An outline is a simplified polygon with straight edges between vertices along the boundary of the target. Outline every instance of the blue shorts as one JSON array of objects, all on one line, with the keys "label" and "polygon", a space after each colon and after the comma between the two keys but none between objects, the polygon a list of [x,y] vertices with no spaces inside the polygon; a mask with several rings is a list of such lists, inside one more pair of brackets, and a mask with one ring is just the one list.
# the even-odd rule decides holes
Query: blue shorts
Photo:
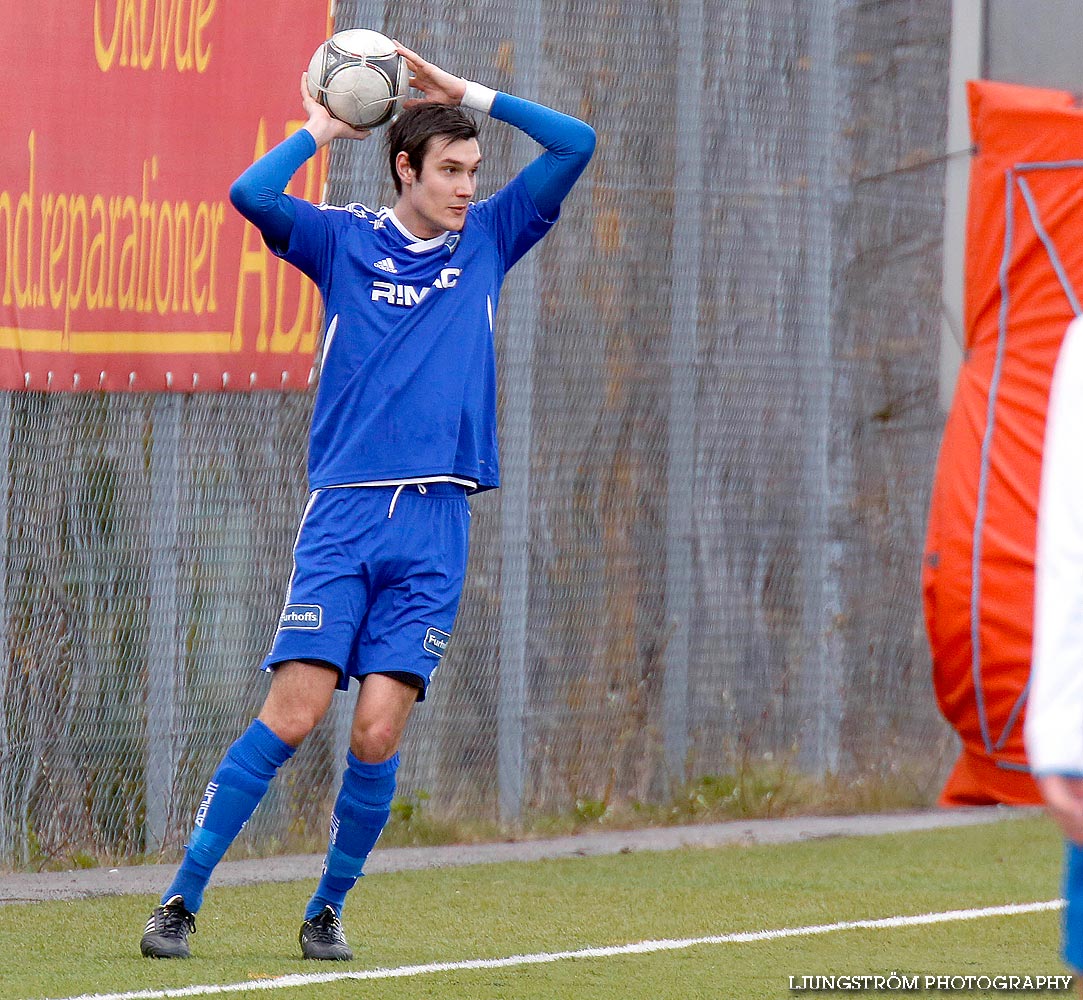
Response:
[{"label": "blue shorts", "polygon": [[1063,893],[1066,903],[1062,918],[1062,956],[1067,965],[1076,971],[1083,970],[1083,848],[1069,841],[1066,844],[1066,854],[1063,883]]},{"label": "blue shorts", "polygon": [[339,689],[347,690],[350,678],[375,673],[401,674],[418,685],[421,700],[449,642],[460,599],[467,561],[470,513],[465,488],[448,482],[400,487],[336,487],[316,490],[311,494],[300,525],[294,550],[294,568],[272,649],[262,665],[265,671],[287,660],[315,660],[339,669]]}]

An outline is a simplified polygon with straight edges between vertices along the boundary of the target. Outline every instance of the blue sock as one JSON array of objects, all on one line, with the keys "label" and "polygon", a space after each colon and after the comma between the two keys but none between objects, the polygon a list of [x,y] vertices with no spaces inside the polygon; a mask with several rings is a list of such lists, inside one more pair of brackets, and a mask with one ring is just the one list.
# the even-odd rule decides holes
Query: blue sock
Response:
[{"label": "blue sock", "polygon": [[232,745],[208,785],[196,814],[194,827],[186,847],[185,856],[171,885],[162,898],[163,903],[176,894],[182,895],[188,910],[194,914],[202,905],[203,893],[214,869],[260,802],[278,768],[293,755],[294,749],[257,718]]},{"label": "blue sock", "polygon": [[305,911],[304,919],[311,919],[320,913],[326,905],[331,905],[337,914],[341,915],[346,895],[363,873],[363,866],[387,822],[396,785],[395,775],[399,764],[398,753],[382,764],[369,764],[361,761],[350,752],[347,756],[347,765],[332,816],[328,850],[319,884]]}]

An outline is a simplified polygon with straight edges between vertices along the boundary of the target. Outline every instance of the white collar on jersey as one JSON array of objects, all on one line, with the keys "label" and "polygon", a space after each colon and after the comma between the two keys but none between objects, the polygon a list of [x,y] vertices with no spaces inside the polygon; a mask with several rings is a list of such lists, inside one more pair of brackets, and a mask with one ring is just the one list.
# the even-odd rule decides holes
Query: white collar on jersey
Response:
[{"label": "white collar on jersey", "polygon": [[416,253],[420,253],[439,248],[448,243],[450,236],[459,237],[457,233],[453,234],[448,231],[430,239],[420,240],[406,228],[396,215],[393,208],[386,208],[382,210],[385,215],[405,238],[411,241],[404,249]]}]

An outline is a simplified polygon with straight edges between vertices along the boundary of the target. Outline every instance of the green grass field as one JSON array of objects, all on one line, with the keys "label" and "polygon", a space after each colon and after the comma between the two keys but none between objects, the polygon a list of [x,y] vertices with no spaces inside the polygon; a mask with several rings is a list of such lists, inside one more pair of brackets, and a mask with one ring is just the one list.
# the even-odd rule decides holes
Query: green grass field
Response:
[{"label": "green grass field", "polygon": [[[343,922],[358,959],[349,964],[317,965],[300,961],[295,936],[311,882],[209,891],[187,963],[141,960],[137,942],[154,897],[124,897],[0,907],[0,998],[16,1000],[94,995],[312,998],[457,998],[461,1000],[628,1000],[750,1000],[791,996],[790,975],[1057,975],[1065,972],[1057,956],[1058,913],[1054,911],[894,928],[845,929],[759,941],[700,944],[678,950],[578,958],[484,969],[421,971],[373,980],[290,981],[286,976],[318,977],[413,966],[782,929],[1057,899],[1062,842],[1047,819],[1033,818],[913,834],[823,840],[779,846],[731,847],[373,875],[352,894]],[[220,989],[255,980],[272,980],[262,988]]]}]

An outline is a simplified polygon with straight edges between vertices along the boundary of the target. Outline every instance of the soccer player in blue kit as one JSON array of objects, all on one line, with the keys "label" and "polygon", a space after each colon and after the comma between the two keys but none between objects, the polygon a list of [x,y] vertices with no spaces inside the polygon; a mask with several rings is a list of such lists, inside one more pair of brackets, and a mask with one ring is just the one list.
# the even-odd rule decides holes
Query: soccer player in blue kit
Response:
[{"label": "soccer player in blue kit", "polygon": [[[590,126],[572,117],[454,76],[398,45],[425,100],[411,100],[388,128],[389,165],[398,195],[393,208],[316,206],[283,193],[294,172],[331,139],[369,136],[328,115],[300,84],[307,125],[252,165],[231,187],[231,201],[261,232],[269,248],[309,276],[321,290],[325,308],[322,365],[309,436],[309,495],[294,547],[294,565],[274,644],[263,665],[272,676],[260,714],[228,751],[206,788],[180,868],[146,925],[140,948],[147,957],[189,957],[188,939],[212,871],[257,806],[275,774],[327,712],[334,692],[360,681],[345,770],[333,812],[322,878],[304,913],[299,939],[305,959],[351,960],[340,920],[343,904],[390,815],[401,736],[415,702],[422,700],[452,632],[465,572],[470,514],[466,495],[499,486],[493,324],[504,274],[554,225],[562,201],[593,155],[595,136]],[[479,203],[473,201],[481,156],[476,123],[461,107],[487,114],[532,136],[545,150],[502,189]]]}]

